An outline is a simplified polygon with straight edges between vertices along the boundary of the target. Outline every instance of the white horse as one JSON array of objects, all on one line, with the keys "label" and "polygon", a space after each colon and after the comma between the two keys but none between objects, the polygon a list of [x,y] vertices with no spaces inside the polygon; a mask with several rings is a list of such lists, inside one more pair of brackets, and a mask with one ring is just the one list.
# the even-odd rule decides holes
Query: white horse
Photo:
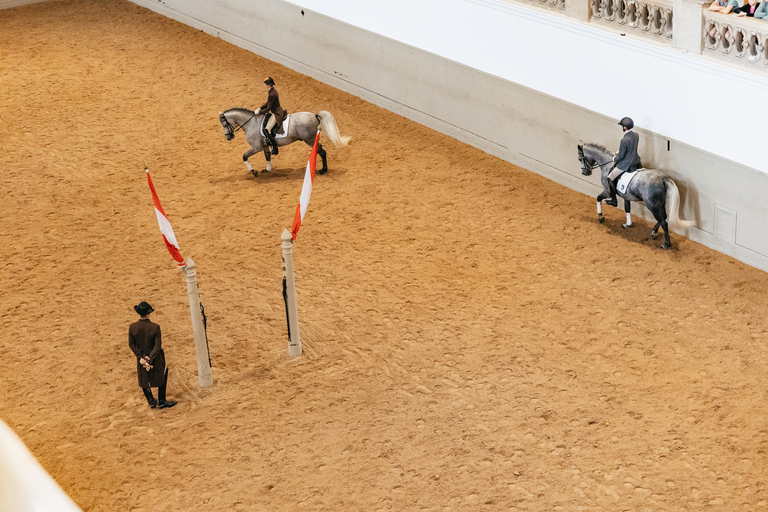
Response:
[{"label": "white horse", "polygon": [[[231,141],[238,130],[242,129],[251,148],[250,150],[243,154],[243,159],[248,169],[255,177],[259,176],[248,161],[249,157],[262,150],[266,159],[266,167],[261,173],[272,171],[270,148],[262,129],[265,116],[244,108],[231,108],[223,113],[219,111],[219,118],[226,138]],[[352,137],[346,136],[341,136],[335,120],[331,113],[323,110],[316,113],[306,112],[300,112],[289,115],[283,125],[287,127],[287,131],[284,135],[278,134],[275,139],[278,146],[284,146],[300,140],[313,147],[317,130],[323,131],[335,146],[346,146]],[[316,172],[320,174],[327,172],[326,151],[318,143],[318,154],[322,160],[322,168]]]},{"label": "white horse", "polygon": [[[665,250],[671,247],[669,232],[669,226],[676,229],[686,229],[692,226],[693,222],[681,219],[679,211],[680,207],[680,198],[678,188],[673,180],[659,171],[651,169],[641,171],[632,181],[625,192],[617,191],[618,195],[623,198],[628,222],[622,226],[626,228],[631,226],[630,206],[631,202],[643,202],[653,215],[657,222],[652,231],[652,239],[657,236],[660,226],[664,232],[665,241],[660,247]],[[601,168],[601,180],[604,190],[597,197],[598,220],[602,223],[603,219],[601,208],[602,201],[610,196],[609,175],[613,166],[615,154],[602,145],[589,143],[578,146],[578,158],[582,166],[582,175],[590,176],[594,168]]]}]

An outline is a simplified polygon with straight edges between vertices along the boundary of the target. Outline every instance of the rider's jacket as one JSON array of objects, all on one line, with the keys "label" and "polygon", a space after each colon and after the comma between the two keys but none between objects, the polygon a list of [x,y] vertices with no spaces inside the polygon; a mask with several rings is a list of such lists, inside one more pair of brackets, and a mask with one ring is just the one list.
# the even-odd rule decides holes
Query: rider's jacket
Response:
[{"label": "rider's jacket", "polygon": [[639,135],[631,130],[627,130],[621,140],[619,152],[614,157],[615,166],[623,172],[635,170],[642,167],[641,161],[637,151],[639,143]]},{"label": "rider's jacket", "polygon": [[260,113],[271,112],[275,117],[276,125],[280,131],[285,115],[285,111],[280,104],[278,91],[273,87],[269,90],[267,102],[260,107]]}]

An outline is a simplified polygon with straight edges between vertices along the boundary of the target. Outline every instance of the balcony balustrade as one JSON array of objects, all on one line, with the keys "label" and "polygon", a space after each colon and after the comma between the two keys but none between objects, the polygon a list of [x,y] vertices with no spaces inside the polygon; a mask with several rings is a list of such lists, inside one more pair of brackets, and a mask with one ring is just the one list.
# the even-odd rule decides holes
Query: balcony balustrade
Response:
[{"label": "balcony balustrade", "polygon": [[652,40],[658,43],[697,54],[701,54],[750,68],[760,72],[768,72],[768,21],[707,11],[709,4],[703,0],[524,0],[524,3],[560,13],[583,22],[593,23]]},{"label": "balcony balustrade", "polygon": [[668,42],[673,39],[673,17],[674,11],[672,3],[664,0],[649,1],[645,0],[590,0],[592,19],[595,23],[607,24],[617,29],[623,30],[640,35],[652,37]]},{"label": "balcony balustrade", "polygon": [[704,54],[710,56],[764,71],[768,71],[768,21],[758,20],[751,18],[705,11],[704,16]]}]

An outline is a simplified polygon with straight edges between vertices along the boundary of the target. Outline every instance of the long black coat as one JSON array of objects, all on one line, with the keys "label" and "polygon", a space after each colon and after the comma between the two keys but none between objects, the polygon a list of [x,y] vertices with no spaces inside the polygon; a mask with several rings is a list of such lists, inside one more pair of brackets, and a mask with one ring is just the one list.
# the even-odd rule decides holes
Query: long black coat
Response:
[{"label": "long black coat", "polygon": [[277,133],[283,133],[282,124],[285,117],[285,112],[280,104],[279,95],[276,89],[273,87],[269,89],[267,101],[261,106],[259,110],[261,113],[272,112],[275,118],[278,129]]},{"label": "long black coat", "polygon": [[[129,346],[135,355],[137,362],[138,382],[140,387],[144,388],[149,387],[158,387],[164,384],[165,362],[164,352],[161,345],[161,330],[159,325],[152,322],[148,319],[142,319],[130,325],[129,330]],[[139,361],[141,357],[148,357],[152,366],[150,371],[145,370]]]}]

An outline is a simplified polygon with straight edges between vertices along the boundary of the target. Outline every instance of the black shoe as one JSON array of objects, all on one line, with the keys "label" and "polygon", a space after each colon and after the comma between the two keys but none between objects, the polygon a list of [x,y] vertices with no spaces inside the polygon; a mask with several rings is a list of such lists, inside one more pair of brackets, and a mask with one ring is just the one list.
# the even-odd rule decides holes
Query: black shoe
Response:
[{"label": "black shoe", "polygon": [[157,408],[157,404],[158,404],[156,400],[151,401],[153,402],[149,402],[149,405],[151,409],[153,409]]},{"label": "black shoe", "polygon": [[162,409],[166,408],[170,408],[176,405],[178,403],[175,401],[160,401],[159,404],[159,408]]},{"label": "black shoe", "polygon": [[611,206],[616,207],[618,206],[617,200],[615,199],[609,199],[605,201],[606,204]]}]

